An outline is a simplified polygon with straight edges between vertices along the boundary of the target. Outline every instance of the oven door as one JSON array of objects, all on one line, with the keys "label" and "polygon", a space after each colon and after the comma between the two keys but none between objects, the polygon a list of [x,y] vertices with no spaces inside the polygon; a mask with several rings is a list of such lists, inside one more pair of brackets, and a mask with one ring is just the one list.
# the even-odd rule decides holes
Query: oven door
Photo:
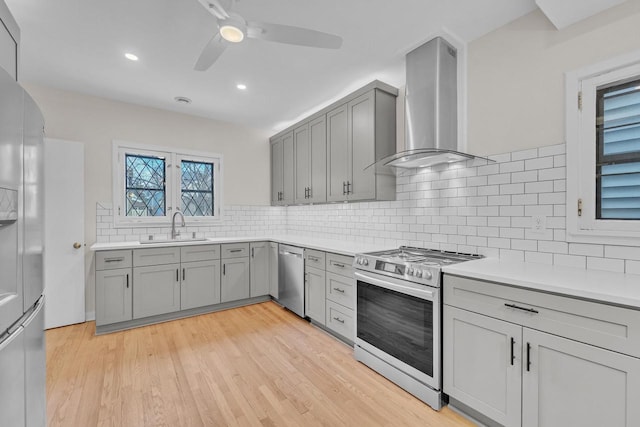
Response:
[{"label": "oven door", "polygon": [[357,271],[355,274],[357,281],[356,325],[356,337],[355,344],[373,355],[436,390],[441,390],[440,363],[440,294],[439,289],[379,275]]}]

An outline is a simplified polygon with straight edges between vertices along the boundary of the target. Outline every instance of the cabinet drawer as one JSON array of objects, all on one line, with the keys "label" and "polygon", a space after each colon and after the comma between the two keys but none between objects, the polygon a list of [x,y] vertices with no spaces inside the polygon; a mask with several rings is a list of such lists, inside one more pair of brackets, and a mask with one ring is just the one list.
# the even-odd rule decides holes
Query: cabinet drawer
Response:
[{"label": "cabinet drawer", "polygon": [[342,275],[348,277],[354,277],[354,270],[352,266],[353,262],[353,257],[335,254],[331,253],[326,253],[326,271],[331,272]]},{"label": "cabinet drawer", "polygon": [[354,311],[344,307],[331,301],[326,301],[326,321],[325,326],[340,335],[353,342],[355,333],[354,320]]},{"label": "cabinet drawer", "polygon": [[223,244],[221,247],[222,259],[226,259],[244,257],[249,257],[249,247],[250,247],[249,243],[238,243],[236,244]]},{"label": "cabinet drawer", "polygon": [[184,262],[205,261],[212,260],[216,260],[220,259],[220,245],[196,245],[194,246],[181,247],[181,261]]},{"label": "cabinet drawer", "polygon": [[170,264],[180,262],[180,247],[164,247],[161,248],[137,249],[133,251],[133,263],[134,267]]},{"label": "cabinet drawer", "polygon": [[95,267],[96,271],[125,268],[130,268],[132,265],[132,250],[119,250],[117,251],[96,252],[95,259]]},{"label": "cabinet drawer", "polygon": [[325,285],[326,283],[326,298],[334,302],[342,305],[350,309],[355,308],[355,299],[354,294],[356,281],[355,278],[349,278],[329,272],[327,271]]},{"label": "cabinet drawer", "polygon": [[534,329],[627,354],[640,358],[640,311],[636,310],[511,286],[504,284],[488,282],[445,274],[443,284],[444,288],[443,297],[444,304],[453,306],[525,326]]},{"label": "cabinet drawer", "polygon": [[325,269],[325,252],[309,249],[305,249],[305,267],[312,267],[317,268],[323,270]]}]

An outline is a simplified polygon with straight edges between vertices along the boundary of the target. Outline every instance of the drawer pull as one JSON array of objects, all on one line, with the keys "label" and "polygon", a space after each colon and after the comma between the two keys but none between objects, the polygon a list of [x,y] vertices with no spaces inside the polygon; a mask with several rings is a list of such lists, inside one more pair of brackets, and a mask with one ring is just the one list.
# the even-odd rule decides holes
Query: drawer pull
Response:
[{"label": "drawer pull", "polygon": [[313,261],[315,262],[319,262],[319,258],[309,255],[308,258]]},{"label": "drawer pull", "polygon": [[109,263],[114,262],[120,262],[124,261],[124,257],[119,257],[117,258],[105,258],[104,261],[105,262]]},{"label": "drawer pull", "polygon": [[510,339],[511,346],[510,347],[510,353],[511,363],[512,367],[514,365],[515,357],[514,350],[515,340],[512,336]]},{"label": "drawer pull", "polygon": [[126,288],[129,288],[129,274],[126,274]]},{"label": "drawer pull", "polygon": [[344,324],[345,321],[343,321],[345,320],[338,317],[333,317],[333,321],[334,320],[343,324]]},{"label": "drawer pull", "polygon": [[344,294],[345,292],[345,290],[340,288],[334,287],[333,290]]},{"label": "drawer pull", "polygon": [[231,253],[243,252],[242,251],[242,249],[233,249],[228,251]]},{"label": "drawer pull", "polygon": [[523,311],[529,312],[535,314],[537,314],[540,313],[536,310],[532,308],[527,308],[518,306],[514,304],[505,303],[504,305],[507,307]]},{"label": "drawer pull", "polygon": [[333,265],[340,268],[345,268],[345,265],[344,264],[336,263],[334,261]]},{"label": "drawer pull", "polygon": [[531,344],[529,343],[527,343],[527,351],[526,349],[527,356],[526,369],[528,373],[530,371],[531,363],[530,350],[531,352]]}]

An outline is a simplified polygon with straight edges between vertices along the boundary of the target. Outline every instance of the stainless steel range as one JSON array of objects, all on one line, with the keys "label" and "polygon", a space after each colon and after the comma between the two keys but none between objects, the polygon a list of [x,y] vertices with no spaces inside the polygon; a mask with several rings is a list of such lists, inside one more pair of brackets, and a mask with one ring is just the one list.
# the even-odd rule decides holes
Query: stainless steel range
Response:
[{"label": "stainless steel range", "polygon": [[355,358],[378,372],[425,402],[438,411],[442,406],[441,391],[442,382],[441,373],[441,267],[465,261],[482,258],[483,256],[402,246],[398,249],[356,255],[354,261],[357,283]]}]

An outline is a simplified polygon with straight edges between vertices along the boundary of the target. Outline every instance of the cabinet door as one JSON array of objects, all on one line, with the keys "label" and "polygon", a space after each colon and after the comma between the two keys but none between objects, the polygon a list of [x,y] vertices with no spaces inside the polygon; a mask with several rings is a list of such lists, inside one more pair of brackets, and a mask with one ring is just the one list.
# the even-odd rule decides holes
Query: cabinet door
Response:
[{"label": "cabinet door", "polygon": [[346,199],[346,183],[349,179],[348,174],[349,169],[348,164],[349,160],[348,151],[348,132],[347,105],[345,104],[329,112],[326,117],[327,133],[327,201],[341,201]]},{"label": "cabinet door", "polygon": [[348,107],[349,139],[348,144],[349,148],[348,155],[350,168],[348,190],[348,200],[360,200],[375,199],[375,179],[374,168],[364,169],[375,162],[375,122],[374,118],[375,108],[375,92],[371,91],[349,102]]},{"label": "cabinet door", "polygon": [[452,397],[505,426],[519,426],[521,422],[521,369],[522,327],[517,325],[449,306],[444,304],[443,315],[443,390]]},{"label": "cabinet door", "polygon": [[286,134],[283,138],[283,197],[282,204],[289,205],[294,203],[294,183],[295,179],[294,170],[294,165],[295,161],[294,156],[294,144],[293,131]]},{"label": "cabinet door", "polygon": [[96,325],[98,326],[130,320],[132,319],[132,268],[126,268],[124,269],[103,270],[96,272],[96,295],[95,299],[96,309]]},{"label": "cabinet door", "polygon": [[133,268],[134,281],[133,284],[133,316],[135,319],[167,313],[174,312],[180,310],[180,264],[169,264],[165,265],[138,267]]},{"label": "cabinet door", "polygon": [[269,270],[270,264],[269,259],[270,255],[268,242],[258,242],[254,243],[251,243],[250,266],[250,296],[253,297],[268,295],[270,291]]},{"label": "cabinet door", "polygon": [[295,180],[294,184],[295,190],[295,203],[308,203],[308,191],[310,184],[311,153],[309,125],[310,124],[306,123],[294,130],[294,148],[295,162],[294,166],[295,172]]},{"label": "cabinet door", "polygon": [[270,262],[269,271],[269,293],[273,298],[277,299],[279,295],[278,291],[279,289],[279,281],[278,252],[278,243],[273,242],[269,242],[269,264]]},{"label": "cabinet door", "polygon": [[[640,360],[614,352],[545,333],[524,328],[523,339],[523,415],[522,419],[524,427],[540,426],[623,427],[640,426]],[[527,345],[531,346],[527,352]]]},{"label": "cabinet door", "polygon": [[305,314],[310,318],[323,325],[325,324],[325,271],[314,268],[307,268],[305,274]]},{"label": "cabinet door", "polygon": [[201,261],[184,263],[180,264],[182,268],[180,305],[182,310],[210,305],[216,304],[220,303],[220,260],[213,261]]},{"label": "cabinet door", "polygon": [[221,286],[221,302],[226,302],[249,298],[250,294],[249,269],[249,258],[236,258],[234,259],[223,260],[222,269],[223,267]]},{"label": "cabinet door", "polygon": [[311,151],[310,170],[309,198],[308,201],[312,203],[319,203],[327,201],[327,169],[326,118],[323,116],[314,120],[309,123],[309,130]]},{"label": "cabinet door", "polygon": [[284,156],[283,151],[283,142],[281,138],[271,143],[271,201],[272,205],[277,205],[281,204],[281,194],[283,190],[283,178],[284,174],[283,165]]}]

